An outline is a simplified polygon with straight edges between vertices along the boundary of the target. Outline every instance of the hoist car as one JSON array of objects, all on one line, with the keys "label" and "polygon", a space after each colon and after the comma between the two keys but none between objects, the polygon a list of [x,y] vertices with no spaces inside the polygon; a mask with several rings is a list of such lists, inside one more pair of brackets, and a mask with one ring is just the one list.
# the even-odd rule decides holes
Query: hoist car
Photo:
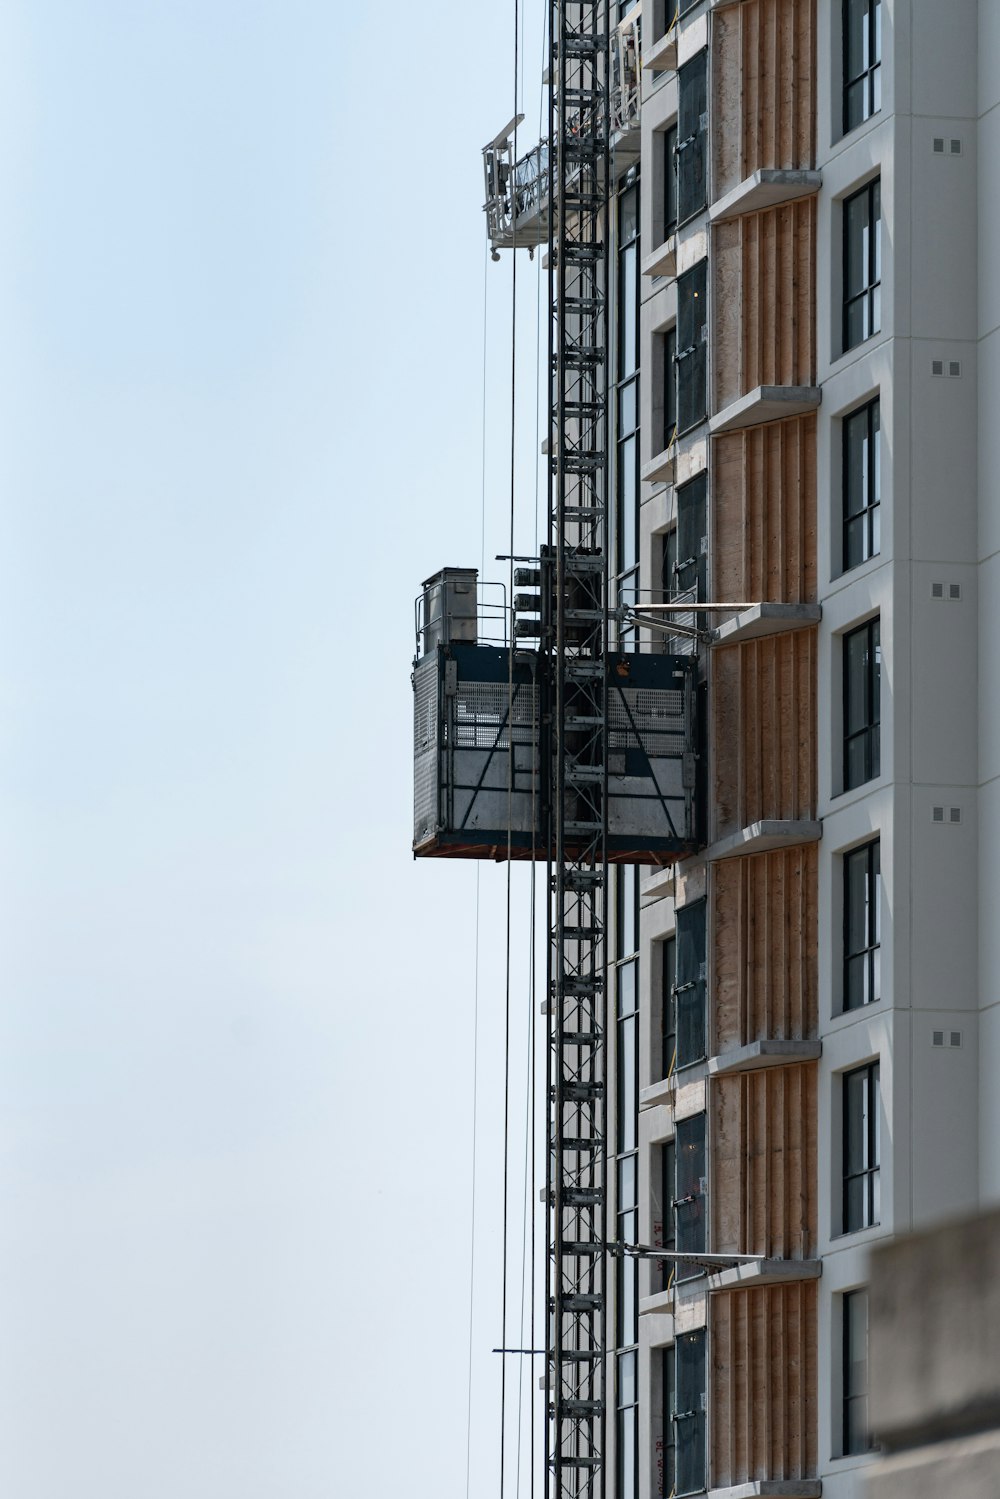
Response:
[{"label": "hoist car", "polygon": [[[546,859],[548,855],[549,800],[553,759],[549,727],[553,664],[551,653],[480,641],[476,570],[446,569],[427,580],[418,603],[417,652],[412,679],[414,695],[414,854],[419,857]],[[585,827],[606,804],[608,861],[663,864],[697,849],[697,665],[694,656],[613,652],[606,657],[606,731],[589,719],[579,730],[594,746],[593,764],[578,785],[566,785],[565,825],[580,850],[593,839]]]}]

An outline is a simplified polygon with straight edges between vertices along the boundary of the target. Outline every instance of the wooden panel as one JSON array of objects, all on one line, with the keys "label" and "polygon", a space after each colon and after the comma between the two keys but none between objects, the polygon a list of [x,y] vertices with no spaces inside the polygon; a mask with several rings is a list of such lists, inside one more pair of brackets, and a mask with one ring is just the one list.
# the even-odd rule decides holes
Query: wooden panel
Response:
[{"label": "wooden panel", "polygon": [[759,168],[811,169],[815,160],[815,6],[812,0],[744,0],[743,4],[718,10],[713,19],[713,92],[715,156],[715,197],[722,196]]},{"label": "wooden panel", "polygon": [[711,1222],[713,1250],[720,1253],[745,1253],[787,1258],[811,1258],[816,1247],[816,1159],[817,1067],[813,1062],[716,1078],[712,1086]]},{"label": "wooden panel", "polygon": [[814,602],[816,597],[816,417],[811,415],[717,437],[714,449],[712,585],[714,598],[790,602]]},{"label": "wooden panel", "polygon": [[816,630],[808,629],[715,650],[712,663],[710,732],[713,815],[712,840],[720,839],[761,819],[810,819],[815,817],[816,791]]},{"label": "wooden panel", "polygon": [[817,1034],[817,850],[815,844],[722,862],[713,866],[711,912],[713,1053],[765,1039],[814,1039]]},{"label": "wooden panel", "polygon": [[714,243],[714,350],[716,410],[761,385],[811,385],[815,383],[815,249],[816,199],[808,198],[747,215],[716,227]]},{"label": "wooden panel", "polygon": [[817,1406],[817,1289],[814,1282],[721,1294],[713,1296],[711,1326],[710,1488],[720,1488],[764,1479],[791,1480],[815,1477],[818,1469]]}]

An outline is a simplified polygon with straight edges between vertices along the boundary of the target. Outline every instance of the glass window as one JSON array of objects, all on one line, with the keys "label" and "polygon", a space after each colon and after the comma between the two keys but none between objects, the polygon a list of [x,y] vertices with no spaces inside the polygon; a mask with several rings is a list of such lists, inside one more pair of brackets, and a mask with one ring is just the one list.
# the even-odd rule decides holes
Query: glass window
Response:
[{"label": "glass window", "polygon": [[876,178],[843,202],[844,238],[844,288],[843,347],[846,352],[880,331],[881,228],[880,199],[880,179]]},{"label": "glass window", "polygon": [[676,1389],[675,1440],[676,1495],[702,1492],[706,1486],[706,1443],[705,1439],[707,1374],[706,1359],[706,1335],[703,1329],[678,1337],[676,1344]]},{"label": "glass window", "polygon": [[682,66],[678,72],[677,204],[677,222],[683,224],[707,207],[706,143],[707,131],[707,48]]},{"label": "glass window", "polygon": [[676,435],[677,429],[677,338],[676,327],[671,327],[660,339],[662,363],[663,398],[663,424],[661,436],[661,444],[664,449],[670,446]]},{"label": "glass window", "polygon": [[878,112],[881,106],[881,0],[844,0],[843,17],[843,129],[845,134]]},{"label": "glass window", "polygon": [[844,856],[844,957],[843,1010],[856,1009],[880,999],[880,915],[881,897],[880,844],[877,839]]},{"label": "glass window", "polygon": [[873,1226],[880,1221],[880,1069],[878,1061],[844,1074],[843,1084],[844,1175],[843,1190],[843,1231],[847,1233]]},{"label": "glass window", "polygon": [[622,1499],[635,1499],[638,1489],[638,1395],[635,1351],[619,1355],[617,1362],[616,1398],[617,1408],[617,1495]]},{"label": "glass window", "polygon": [[859,1454],[871,1450],[873,1443],[868,1427],[868,1291],[862,1288],[843,1295],[842,1450],[844,1455]]},{"label": "glass window", "polygon": [[843,570],[848,570],[878,554],[880,547],[880,403],[878,397],[843,420]]},{"label": "glass window", "polygon": [[638,564],[639,449],[639,328],[640,306],[639,257],[639,182],[634,180],[619,196],[618,207],[619,248],[618,253],[618,302],[616,504],[616,569],[619,574],[631,572]]},{"label": "glass window", "polygon": [[662,1447],[657,1453],[657,1479],[655,1490],[659,1495],[670,1496],[675,1492],[676,1484],[675,1454],[676,1450],[675,1431],[676,1398],[675,1355],[674,1345],[660,1349],[662,1405],[661,1415],[662,1427]]},{"label": "glass window", "polygon": [[880,775],[880,682],[881,668],[880,623],[877,617],[844,636],[843,653],[844,697],[844,757],[843,774],[845,791],[859,786]]},{"label": "glass window", "polygon": [[677,376],[677,427],[680,434],[698,425],[707,414],[707,260],[702,260],[678,278],[677,286],[678,302],[676,370]]},{"label": "glass window", "polygon": [[619,958],[627,958],[638,950],[638,920],[639,916],[637,866],[622,864],[617,867],[617,909],[618,937],[617,950]]},{"label": "glass window", "polygon": [[693,591],[695,598],[704,599],[707,594],[707,473],[703,472],[677,489],[677,558],[675,576],[675,594]]},{"label": "glass window", "polygon": [[704,900],[678,910],[676,916],[677,965],[675,1011],[677,1067],[682,1068],[702,1060],[706,1057],[706,962],[707,958],[706,915],[707,906]]}]

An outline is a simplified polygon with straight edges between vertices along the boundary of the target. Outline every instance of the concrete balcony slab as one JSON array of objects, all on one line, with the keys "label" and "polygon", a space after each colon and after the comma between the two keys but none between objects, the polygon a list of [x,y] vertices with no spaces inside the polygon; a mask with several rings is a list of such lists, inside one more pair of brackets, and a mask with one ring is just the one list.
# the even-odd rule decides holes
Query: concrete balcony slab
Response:
[{"label": "concrete balcony slab", "polygon": [[821,186],[822,176],[818,171],[804,170],[759,169],[714,203],[710,209],[710,221],[720,222],[815,194]]},{"label": "concrete balcony slab", "polygon": [[818,1260],[763,1259],[708,1274],[708,1290],[714,1292],[788,1284],[819,1279],[822,1272],[822,1262]]},{"label": "concrete balcony slab", "polygon": [[819,1060],[822,1051],[821,1042],[816,1040],[763,1039],[710,1058],[708,1062],[708,1076],[725,1076],[743,1072],[758,1071],[765,1068]]},{"label": "concrete balcony slab", "polygon": [[642,275],[646,277],[675,277],[676,271],[677,235],[670,235],[662,244],[642,261]]},{"label": "concrete balcony slab", "polygon": [[821,404],[821,390],[817,386],[759,386],[725,407],[710,418],[710,432],[715,435],[810,413]]},{"label": "concrete balcony slab", "polygon": [[677,41],[677,28],[673,25],[665,34],[644,51],[642,62],[642,71],[650,73],[655,72],[674,72],[678,64]]},{"label": "concrete balcony slab", "polygon": [[706,850],[705,857],[708,862],[771,851],[818,841],[822,835],[822,825],[820,821],[798,820],[764,819],[718,841]]},{"label": "concrete balcony slab", "polygon": [[799,629],[812,627],[820,621],[822,613],[821,605],[775,602],[762,602],[742,611],[713,630],[712,645],[729,645]]}]

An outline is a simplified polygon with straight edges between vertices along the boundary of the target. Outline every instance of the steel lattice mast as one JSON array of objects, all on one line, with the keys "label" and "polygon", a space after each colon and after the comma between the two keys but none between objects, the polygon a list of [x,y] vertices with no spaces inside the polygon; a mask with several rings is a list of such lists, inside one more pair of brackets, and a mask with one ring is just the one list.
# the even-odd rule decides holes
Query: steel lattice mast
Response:
[{"label": "steel lattice mast", "polygon": [[551,424],[548,551],[552,582],[551,651],[551,763],[549,851],[548,1064],[546,1458],[546,1499],[603,1499],[605,1490],[606,1196],[607,1100],[605,1066],[608,890],[607,867],[607,763],[608,537],[607,514],[608,267],[608,0],[550,0],[550,184],[549,249]]}]

